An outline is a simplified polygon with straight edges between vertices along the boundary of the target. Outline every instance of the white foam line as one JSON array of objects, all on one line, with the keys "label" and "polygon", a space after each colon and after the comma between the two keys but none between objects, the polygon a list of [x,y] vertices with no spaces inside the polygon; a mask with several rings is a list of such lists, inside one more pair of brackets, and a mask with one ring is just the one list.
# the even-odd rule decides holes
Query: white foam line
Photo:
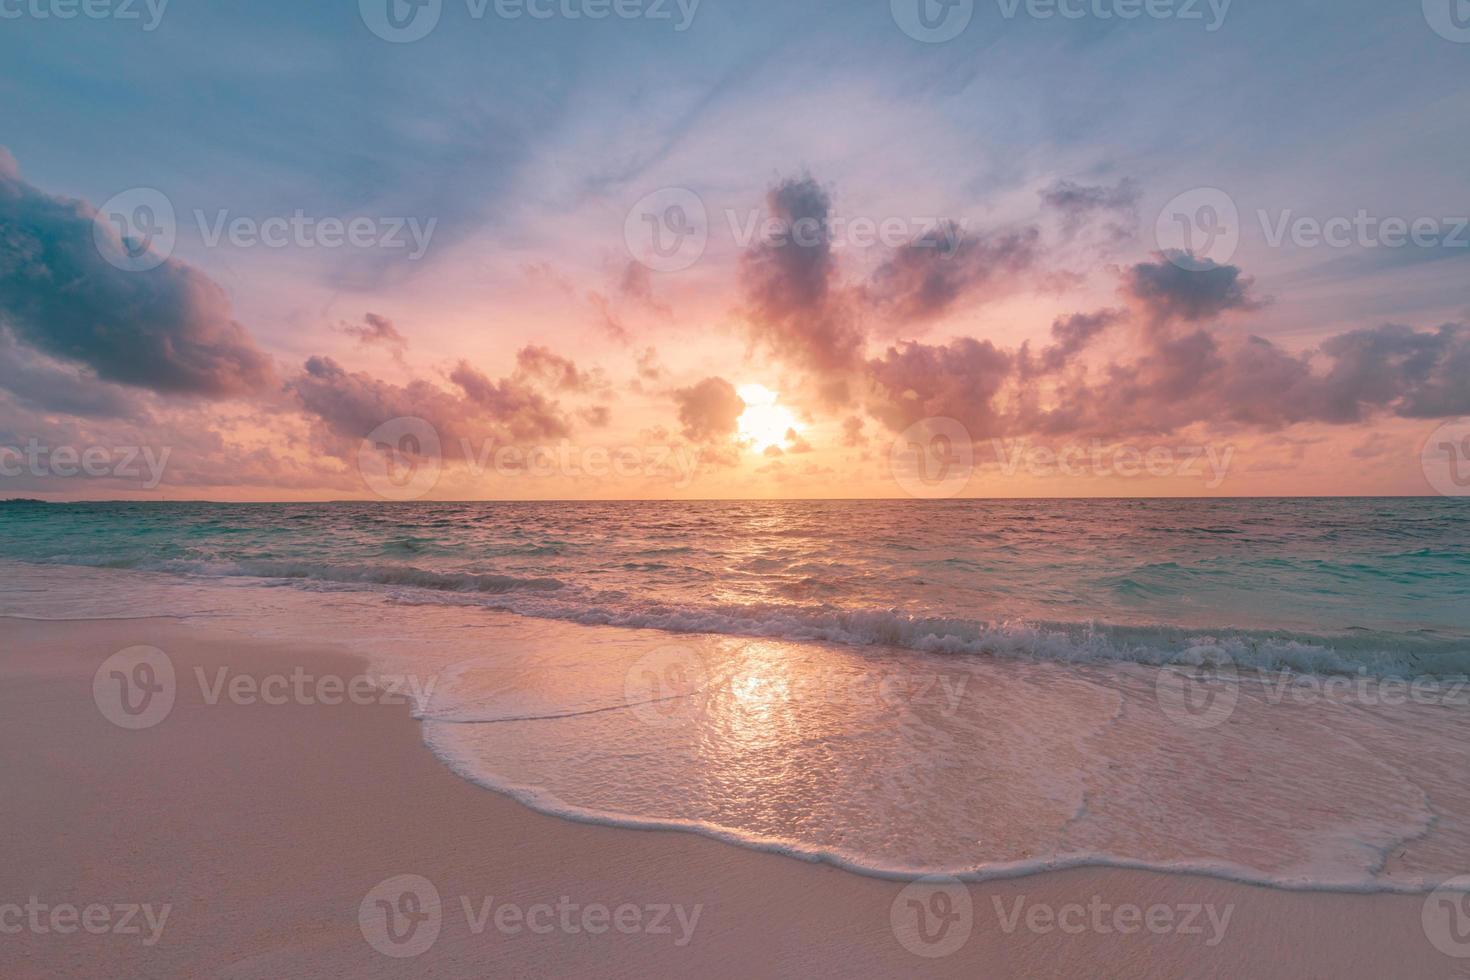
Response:
[{"label": "white foam line", "polygon": [[[1314,878],[1307,876],[1279,876],[1227,862],[1155,862],[1095,853],[1066,854],[1043,859],[991,863],[965,867],[940,866],[921,868],[885,867],[846,852],[808,847],[786,840],[689,819],[636,817],[628,814],[573,805],[538,787],[515,783],[503,777],[476,769],[435,739],[428,723],[423,725],[425,745],[454,773],[470,782],[510,798],[535,811],[572,822],[634,830],[688,832],[733,845],[829,865],[867,877],[900,882],[938,876],[974,883],[1015,879],[1048,873],[1093,868],[1205,877],[1282,891],[1363,894],[1426,894],[1440,887],[1440,882],[1422,878],[1400,881],[1354,878]],[[1452,890],[1470,892],[1470,882],[1456,885]]]}]

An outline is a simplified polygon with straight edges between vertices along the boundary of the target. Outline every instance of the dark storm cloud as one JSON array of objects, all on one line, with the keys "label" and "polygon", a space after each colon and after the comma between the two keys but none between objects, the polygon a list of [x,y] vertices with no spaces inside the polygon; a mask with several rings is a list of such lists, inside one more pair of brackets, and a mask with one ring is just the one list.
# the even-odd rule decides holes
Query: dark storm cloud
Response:
[{"label": "dark storm cloud", "polygon": [[0,322],[9,327],[18,341],[53,357],[89,367],[99,378],[163,393],[217,398],[258,393],[271,385],[273,365],[242,326],[232,319],[231,306],[223,290],[206,275],[179,261],[169,260],[149,271],[125,271],[106,262],[94,242],[94,211],[87,204],[46,194],[21,180],[11,159],[0,165]]},{"label": "dark storm cloud", "polygon": [[147,397],[134,389],[102,382],[87,368],[58,361],[20,345],[10,331],[0,327],[0,387],[8,391],[22,404],[35,409],[86,418],[110,418],[135,422],[148,421]]}]

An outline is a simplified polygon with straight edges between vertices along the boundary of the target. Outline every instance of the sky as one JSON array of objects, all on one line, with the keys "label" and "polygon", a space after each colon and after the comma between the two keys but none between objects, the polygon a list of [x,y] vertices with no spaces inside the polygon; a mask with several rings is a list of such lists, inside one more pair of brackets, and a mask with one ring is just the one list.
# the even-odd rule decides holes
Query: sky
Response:
[{"label": "sky", "polygon": [[783,0],[255,0],[0,0],[0,497],[274,500],[1433,494],[1470,492],[1470,233],[1470,11],[1461,0]]}]

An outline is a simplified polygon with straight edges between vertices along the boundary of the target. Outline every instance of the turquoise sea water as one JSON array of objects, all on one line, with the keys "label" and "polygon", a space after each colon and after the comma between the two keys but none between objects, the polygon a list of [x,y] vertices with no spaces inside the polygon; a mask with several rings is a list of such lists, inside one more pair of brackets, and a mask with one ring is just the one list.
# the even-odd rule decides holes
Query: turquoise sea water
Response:
[{"label": "turquoise sea water", "polygon": [[172,503],[23,504],[0,507],[0,557],[12,560],[154,570],[192,576],[249,576],[310,588],[382,591],[402,601],[478,604],[532,616],[595,624],[1069,659],[1114,658],[1157,663],[1207,634],[1247,663],[1326,671],[1367,669],[1376,673],[1459,673],[1470,667],[1470,502],[1454,498],[1388,499],[1131,500],[605,503],[342,503],[283,505]]}]

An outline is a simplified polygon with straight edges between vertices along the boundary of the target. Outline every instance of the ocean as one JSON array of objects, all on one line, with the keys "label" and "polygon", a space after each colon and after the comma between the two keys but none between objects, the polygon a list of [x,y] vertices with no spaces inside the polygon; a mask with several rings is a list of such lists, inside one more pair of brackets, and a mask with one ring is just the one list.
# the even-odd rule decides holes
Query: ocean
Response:
[{"label": "ocean", "polygon": [[0,505],[0,614],[54,618],[178,616],[273,639],[349,646],[377,667],[414,676],[426,743],[460,775],[567,818],[685,829],[876,875],[984,878],[1090,864],[1192,871],[1289,888],[1420,891],[1470,870],[1470,510],[1463,499],[1386,499],[304,504],[105,503]]}]

